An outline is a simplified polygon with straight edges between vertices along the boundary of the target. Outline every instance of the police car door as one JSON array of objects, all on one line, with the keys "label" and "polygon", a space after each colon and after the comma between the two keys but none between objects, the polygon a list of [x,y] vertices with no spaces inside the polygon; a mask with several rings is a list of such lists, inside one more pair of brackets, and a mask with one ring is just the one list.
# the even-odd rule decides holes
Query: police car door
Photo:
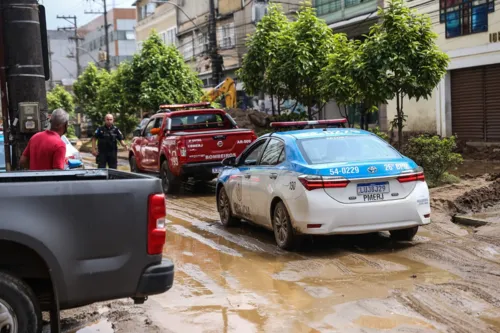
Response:
[{"label": "police car door", "polygon": [[231,195],[231,201],[233,204],[233,210],[237,216],[253,221],[254,220],[250,213],[251,209],[250,204],[251,206],[250,190],[253,181],[252,174],[255,171],[254,168],[257,164],[260,158],[266,142],[267,138],[256,140],[243,154],[238,162],[238,173],[234,175],[236,183],[234,184],[234,188]]},{"label": "police car door", "polygon": [[279,180],[280,174],[283,168],[281,164],[284,160],[284,142],[280,139],[271,137],[264,150],[258,166],[254,167],[255,171],[252,173],[253,181],[250,185],[249,193],[251,200],[251,209],[250,213],[254,219],[254,222],[266,226],[271,226],[271,222],[269,218],[270,206],[275,193],[276,192],[275,187]]}]

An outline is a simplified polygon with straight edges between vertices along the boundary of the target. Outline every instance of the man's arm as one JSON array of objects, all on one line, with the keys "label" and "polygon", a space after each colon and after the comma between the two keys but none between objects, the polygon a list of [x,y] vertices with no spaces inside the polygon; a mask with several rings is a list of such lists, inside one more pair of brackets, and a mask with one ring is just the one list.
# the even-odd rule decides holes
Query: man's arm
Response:
[{"label": "man's arm", "polygon": [[52,165],[53,169],[58,169],[63,170],[65,169],[66,147],[65,145],[58,147],[56,151],[54,152]]},{"label": "man's arm", "polygon": [[96,130],[93,137],[92,138],[92,154],[95,156],[97,156],[96,143],[96,139],[98,139],[100,137],[101,133],[100,128],[96,128],[98,129]]},{"label": "man's arm", "polygon": [[28,142],[28,144],[23,153],[20,159],[20,166],[25,169],[29,169],[29,165],[30,147],[30,142]]},{"label": "man's arm", "polygon": [[128,147],[124,141],[124,137],[122,133],[118,128],[117,130],[118,134],[117,137],[119,141],[123,148],[128,149]]}]

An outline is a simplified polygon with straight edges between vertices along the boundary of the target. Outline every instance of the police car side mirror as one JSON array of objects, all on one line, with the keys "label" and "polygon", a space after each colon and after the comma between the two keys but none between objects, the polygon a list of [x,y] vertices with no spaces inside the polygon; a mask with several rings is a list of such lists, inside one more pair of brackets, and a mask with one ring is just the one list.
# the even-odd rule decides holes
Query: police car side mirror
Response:
[{"label": "police car side mirror", "polygon": [[222,161],[222,165],[227,166],[235,166],[236,164],[236,157],[232,156],[234,157],[230,157],[226,158]]}]

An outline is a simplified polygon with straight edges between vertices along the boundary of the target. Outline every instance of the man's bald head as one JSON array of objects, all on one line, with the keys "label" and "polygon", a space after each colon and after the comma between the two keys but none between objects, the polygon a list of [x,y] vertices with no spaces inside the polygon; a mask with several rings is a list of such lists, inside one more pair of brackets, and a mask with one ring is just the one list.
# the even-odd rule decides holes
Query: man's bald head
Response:
[{"label": "man's bald head", "polygon": [[113,115],[111,114],[106,114],[105,118],[104,121],[105,119],[105,124],[107,127],[111,127],[113,125],[114,119]]}]

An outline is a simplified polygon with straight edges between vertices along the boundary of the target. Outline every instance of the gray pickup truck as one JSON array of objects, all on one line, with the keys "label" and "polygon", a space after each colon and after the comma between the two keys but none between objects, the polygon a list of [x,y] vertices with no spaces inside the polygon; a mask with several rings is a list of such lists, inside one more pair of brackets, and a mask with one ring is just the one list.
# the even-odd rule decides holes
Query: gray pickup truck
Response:
[{"label": "gray pickup truck", "polygon": [[59,332],[59,311],[91,304],[95,302],[130,297],[137,303],[143,303],[148,296],[165,292],[173,286],[174,266],[171,261],[162,257],[165,240],[165,200],[160,180],[156,177],[112,170],[86,170],[0,173],[0,333],[37,333],[42,331],[42,311],[50,312],[52,333]]}]

